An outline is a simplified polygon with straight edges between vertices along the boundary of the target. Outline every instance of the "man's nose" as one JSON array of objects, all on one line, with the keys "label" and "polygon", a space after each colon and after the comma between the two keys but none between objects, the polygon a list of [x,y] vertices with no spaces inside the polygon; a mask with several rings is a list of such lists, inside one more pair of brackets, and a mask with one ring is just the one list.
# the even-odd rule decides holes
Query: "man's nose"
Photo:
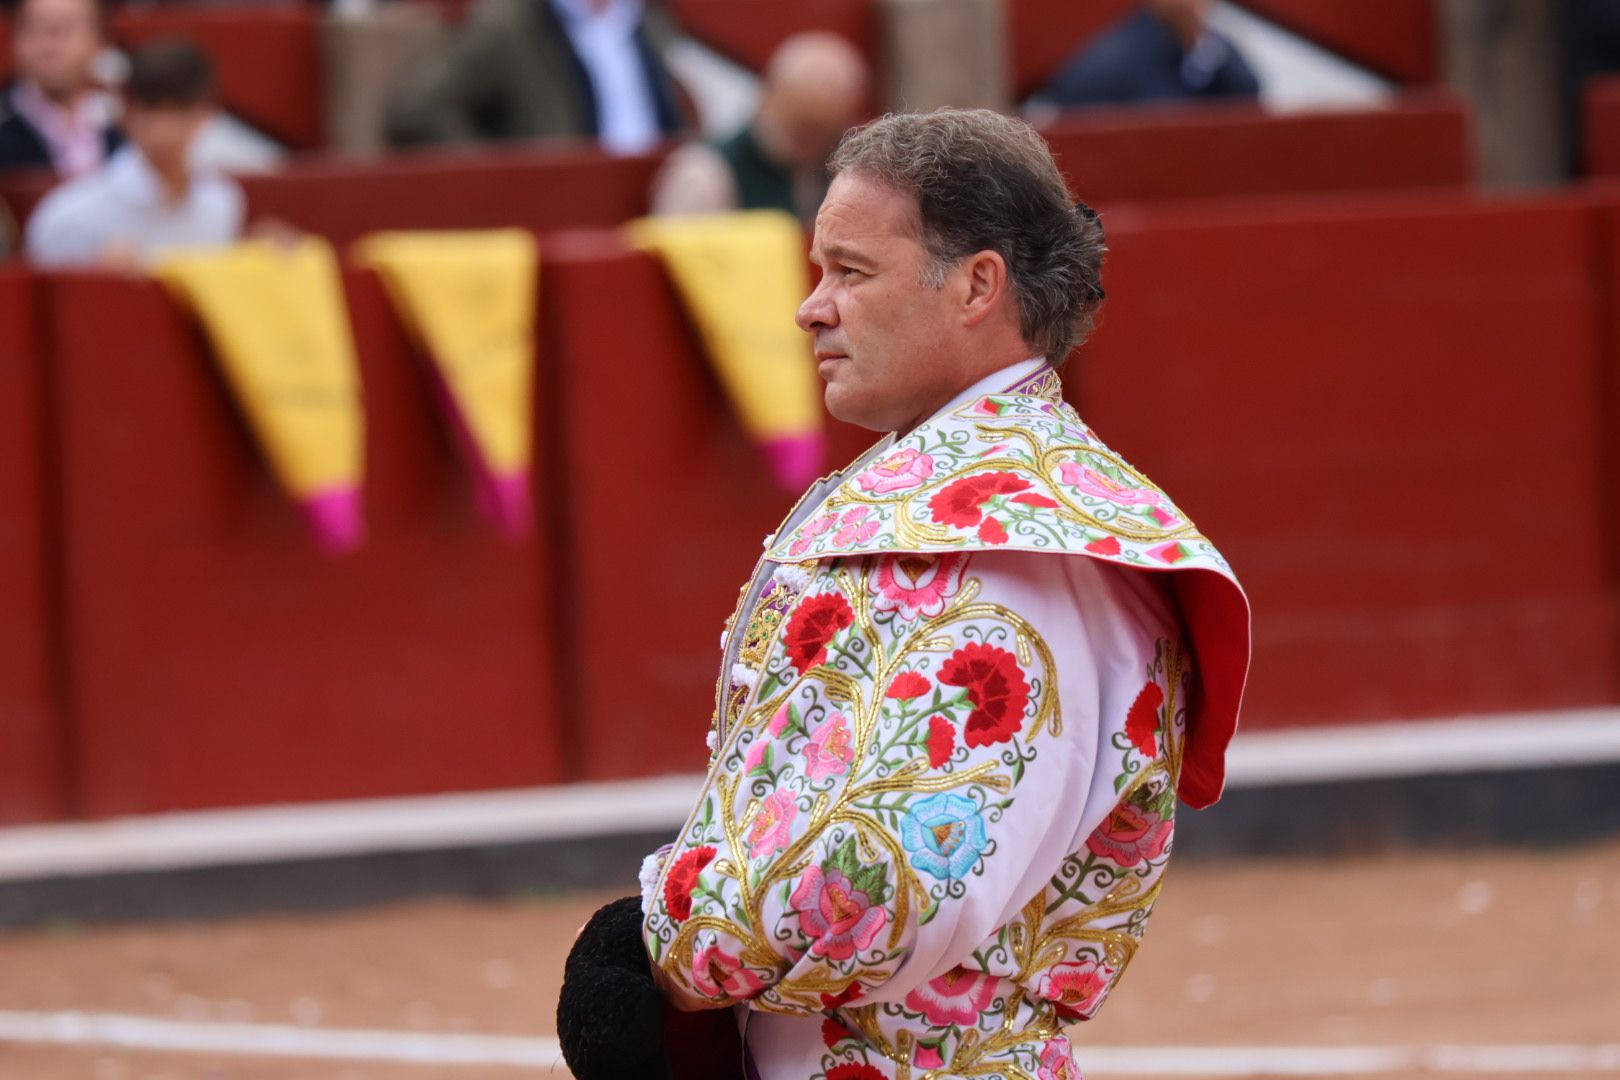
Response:
[{"label": "man's nose", "polygon": [[824,276],[809,295],[801,304],[796,313],[796,324],[802,330],[808,333],[821,329],[828,329],[836,326],[838,321],[836,308],[828,295]]}]

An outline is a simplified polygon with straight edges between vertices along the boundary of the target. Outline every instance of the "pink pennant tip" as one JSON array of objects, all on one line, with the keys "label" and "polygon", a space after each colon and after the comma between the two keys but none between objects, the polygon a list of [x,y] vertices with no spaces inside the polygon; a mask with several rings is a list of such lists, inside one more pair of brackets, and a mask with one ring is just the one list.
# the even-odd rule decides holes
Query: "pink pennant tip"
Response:
[{"label": "pink pennant tip", "polygon": [[826,457],[827,449],[824,435],[817,433],[764,440],[761,445],[769,472],[777,485],[787,490],[796,492],[801,490],[820,476]]},{"label": "pink pennant tip", "polygon": [[504,537],[513,541],[521,540],[530,533],[532,520],[532,504],[529,473],[525,470],[497,473],[480,470],[477,498],[481,512],[494,523]]},{"label": "pink pennant tip", "polygon": [[338,555],[353,552],[362,546],[366,537],[361,491],[357,488],[330,489],[317,493],[303,500],[301,505],[307,522],[321,550],[328,555]]}]

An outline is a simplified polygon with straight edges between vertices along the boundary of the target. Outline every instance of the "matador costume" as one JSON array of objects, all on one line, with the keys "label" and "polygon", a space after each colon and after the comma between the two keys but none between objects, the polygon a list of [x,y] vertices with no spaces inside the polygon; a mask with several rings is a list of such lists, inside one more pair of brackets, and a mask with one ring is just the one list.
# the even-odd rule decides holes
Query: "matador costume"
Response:
[{"label": "matador costume", "polygon": [[1033,359],[981,380],[904,437],[886,439],[849,468],[811,489],[772,537],[726,631],[709,772],[701,797],[674,844],[650,858],[643,872],[643,941],[667,993],[692,1006],[732,1005],[743,1034],[745,1074],[765,1080],[918,1080],[953,1077],[1056,1080],[1080,1076],[1063,1025],[1095,1015],[1136,951],[1162,884],[1179,800],[1200,808],[1218,799],[1250,656],[1248,603],[1223,558],[1164,493],[1105,446],[1061,399],[1058,373]]}]

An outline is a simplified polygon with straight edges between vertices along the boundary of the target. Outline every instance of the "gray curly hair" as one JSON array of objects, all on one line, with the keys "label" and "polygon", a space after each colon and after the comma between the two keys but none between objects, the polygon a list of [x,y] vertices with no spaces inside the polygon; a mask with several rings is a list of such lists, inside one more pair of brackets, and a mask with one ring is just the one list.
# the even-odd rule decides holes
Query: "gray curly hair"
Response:
[{"label": "gray curly hair", "polygon": [[847,132],[829,158],[829,175],[847,172],[876,180],[916,196],[920,217],[920,242],[931,258],[922,284],[938,288],[951,268],[977,251],[994,250],[1004,259],[1020,315],[1023,338],[1057,365],[1090,333],[1103,296],[1101,266],[1105,249],[1103,229],[1093,210],[1073,204],[1046,142],[1027,123],[989,110],[944,108],[929,112],[890,114]]}]

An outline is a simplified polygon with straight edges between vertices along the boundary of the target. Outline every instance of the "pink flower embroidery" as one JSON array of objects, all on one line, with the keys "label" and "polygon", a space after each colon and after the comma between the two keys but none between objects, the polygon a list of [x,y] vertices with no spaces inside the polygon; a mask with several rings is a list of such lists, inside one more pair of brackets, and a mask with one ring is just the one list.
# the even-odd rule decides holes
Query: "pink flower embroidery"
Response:
[{"label": "pink flower embroidery", "polygon": [[763,766],[764,756],[769,740],[762,738],[755,738],[745,758],[744,767],[744,773],[751,773]]},{"label": "pink flower embroidery", "polygon": [[835,546],[843,547],[864,542],[876,534],[880,527],[880,523],[874,520],[870,521],[866,520],[871,508],[862,506],[847,511],[840,520],[840,528],[831,541]]},{"label": "pink flower embroidery", "polygon": [[768,732],[774,736],[780,736],[790,723],[791,717],[788,704],[784,703],[773,716],[768,725]]},{"label": "pink flower embroidery", "polygon": [[919,486],[932,477],[934,470],[934,458],[911,447],[899,451],[864,471],[856,477],[856,483],[862,490],[876,494],[885,494],[912,489]]},{"label": "pink flower embroidery", "polygon": [[914,1054],[913,1064],[918,1067],[928,1069],[942,1068],[945,1064],[939,1044],[933,1044],[919,1043]]},{"label": "pink flower embroidery", "polygon": [[857,951],[867,948],[880,930],[886,925],[888,916],[884,908],[871,902],[866,892],[855,889],[841,871],[809,867],[789,900],[792,908],[799,913],[802,928],[814,939],[809,948],[810,955],[841,961],[850,959]]},{"label": "pink flower embroidery", "polygon": [[1056,1006],[1059,1015],[1066,1019],[1073,1020],[1094,1011],[1107,991],[1115,970],[1091,960],[1057,964],[1042,976],[1038,990],[1039,995]]},{"label": "pink flower embroidery", "polygon": [[1151,488],[1137,487],[1118,482],[1091,467],[1068,461],[1060,466],[1059,475],[1062,482],[1076,488],[1084,494],[1103,499],[1122,507],[1147,507],[1149,516],[1162,527],[1168,528],[1181,524],[1182,520],[1173,512],[1162,493]]},{"label": "pink flower embroidery", "polygon": [[964,554],[946,554],[935,556],[908,554],[885,557],[878,562],[873,580],[876,592],[872,605],[876,611],[897,611],[902,619],[915,620],[920,617],[933,618],[942,613],[948,601],[957,594],[968,557]]},{"label": "pink flower embroidery", "polygon": [[1145,860],[1151,860],[1161,855],[1171,839],[1174,823],[1147,809],[1126,803],[1115,806],[1109,815],[1087,840],[1087,847],[1098,856],[1111,859],[1122,867],[1133,867]]},{"label": "pink flower embroidery", "polygon": [[800,527],[797,537],[789,546],[789,554],[796,557],[808,550],[814,540],[834,528],[838,522],[838,515],[834,513],[827,513],[811,519]]},{"label": "pink flower embroidery", "polygon": [[692,980],[696,989],[705,996],[712,998],[747,999],[765,988],[764,981],[743,965],[738,956],[727,952],[718,944],[712,944],[699,951],[694,957],[691,969]]},{"label": "pink flower embroidery", "polygon": [[786,847],[791,841],[791,826],[798,812],[796,800],[786,791],[779,790],[774,792],[763,801],[749,836],[750,858],[758,858],[770,855]]},{"label": "pink flower embroidery", "polygon": [[1059,1038],[1050,1040],[1043,1046],[1038,1065],[1037,1080],[1084,1080],[1073,1060],[1069,1044],[1066,1039]]},{"label": "pink flower embroidery", "polygon": [[906,1008],[920,1012],[934,1026],[973,1026],[994,998],[999,979],[981,972],[972,972],[958,967],[910,992],[905,999]]},{"label": "pink flower embroidery", "polygon": [[842,713],[834,712],[829,719],[821,724],[811,736],[804,750],[807,763],[807,774],[811,780],[820,780],[830,776],[838,776],[847,771],[853,760],[854,754],[849,726],[846,718]]}]

